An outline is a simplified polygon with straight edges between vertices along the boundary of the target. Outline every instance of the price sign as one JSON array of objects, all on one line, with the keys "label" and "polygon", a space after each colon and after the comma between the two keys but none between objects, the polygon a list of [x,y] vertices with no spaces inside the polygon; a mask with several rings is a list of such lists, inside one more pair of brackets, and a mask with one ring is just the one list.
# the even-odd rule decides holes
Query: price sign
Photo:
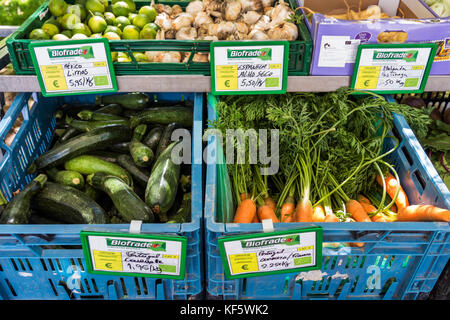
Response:
[{"label": "price sign", "polygon": [[218,95],[255,94],[265,94],[286,93],[289,41],[220,41],[218,42],[211,42],[211,71],[212,93]]},{"label": "price sign", "polygon": [[187,241],[186,237],[169,236],[138,234],[111,233],[99,232],[82,231],[80,235],[88,272],[96,274],[115,274],[119,275],[176,279],[184,279],[185,275],[186,245]]},{"label": "price sign", "polygon": [[308,228],[278,232],[232,236],[219,238],[218,243],[222,260],[227,278],[232,279],[282,273],[313,270],[321,269],[322,251],[322,228],[318,227]]},{"label": "price sign", "polygon": [[40,41],[30,43],[29,48],[43,96],[69,95],[94,93],[113,92],[117,91],[117,86],[108,43],[107,39],[101,38],[94,39],[61,41]]},{"label": "price sign", "polygon": [[368,44],[359,46],[351,85],[353,89],[371,91],[381,93],[394,93],[403,92],[420,93],[424,91],[433,60],[436,52],[436,44],[432,43],[425,44]]}]

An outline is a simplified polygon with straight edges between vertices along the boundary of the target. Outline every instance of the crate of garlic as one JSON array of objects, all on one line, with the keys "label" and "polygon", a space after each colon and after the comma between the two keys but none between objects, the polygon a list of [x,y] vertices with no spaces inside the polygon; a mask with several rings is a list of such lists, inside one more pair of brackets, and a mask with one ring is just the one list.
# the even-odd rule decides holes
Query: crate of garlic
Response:
[{"label": "crate of garlic", "polygon": [[187,74],[210,75],[209,51],[211,41],[236,40],[256,41],[261,40],[286,40],[290,41],[288,75],[308,75],[312,57],[312,39],[303,17],[299,10],[295,10],[295,0],[225,0],[161,1],[105,0],[51,0],[42,5],[8,40],[8,47],[15,72],[22,75],[35,73],[28,47],[30,41],[83,39],[93,37],[103,37],[108,38],[116,75]]}]

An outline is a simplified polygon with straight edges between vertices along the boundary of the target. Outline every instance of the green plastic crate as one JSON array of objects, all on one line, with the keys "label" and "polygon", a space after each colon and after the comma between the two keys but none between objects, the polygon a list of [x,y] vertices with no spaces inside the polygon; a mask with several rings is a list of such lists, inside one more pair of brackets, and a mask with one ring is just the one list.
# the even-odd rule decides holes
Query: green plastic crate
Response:
[{"label": "green plastic crate", "polygon": [[[109,40],[111,52],[127,52],[133,61],[124,63],[114,62],[115,75],[162,75],[189,74],[210,75],[210,63],[191,61],[195,53],[210,53],[210,41],[202,40]],[[47,1],[38,8],[23,24],[20,28],[9,37],[7,44],[11,61],[17,75],[36,75],[28,47],[33,40],[27,39],[29,33],[34,29],[42,26],[43,22],[51,16]],[[295,76],[305,76],[309,75],[312,53],[312,38],[306,25],[303,21],[298,25],[299,31],[298,40],[290,42],[289,53],[288,75]],[[167,51],[190,52],[190,57],[186,63],[147,63],[137,62],[132,54],[134,52],[143,52],[145,51]],[[173,5],[178,4],[184,9],[190,1],[154,1],[158,3]],[[149,3],[148,1],[135,1],[138,8]],[[294,0],[289,0],[291,8],[296,8]],[[72,1],[65,1],[72,4]]]}]

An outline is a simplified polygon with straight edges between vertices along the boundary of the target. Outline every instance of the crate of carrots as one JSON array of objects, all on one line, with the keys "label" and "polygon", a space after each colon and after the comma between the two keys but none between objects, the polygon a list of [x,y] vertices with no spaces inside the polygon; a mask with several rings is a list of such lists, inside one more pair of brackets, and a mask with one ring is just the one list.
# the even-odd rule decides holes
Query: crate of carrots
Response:
[{"label": "crate of carrots", "polygon": [[[384,97],[373,94],[367,97],[356,97],[350,89],[343,88],[333,92],[320,94],[306,93],[291,93],[281,96],[255,96],[208,98],[208,118],[210,128],[215,130],[208,136],[208,147],[218,151],[208,160],[205,195],[206,259],[206,287],[208,295],[220,299],[426,299],[449,258],[449,230],[450,212],[446,200],[428,167],[423,165],[416,150],[419,145],[411,129],[420,131],[424,115],[411,108],[387,101]],[[323,228],[322,269],[308,272],[278,274],[232,280],[225,277],[217,243],[219,237],[247,233],[262,233],[262,219],[272,219],[275,231],[303,228],[315,224]],[[249,159],[252,134],[245,135],[240,146],[237,139],[221,138],[223,144],[218,144],[218,131],[255,128],[257,142],[267,141],[269,158],[274,161],[278,158],[278,169],[266,175],[274,166],[274,162],[266,161],[264,166]],[[229,146],[238,149],[243,146],[247,153],[243,162],[224,161],[224,154]],[[273,142],[277,135],[262,139],[260,129],[278,130],[278,148]],[[373,267],[380,268],[379,281],[375,287],[370,285]]]}]

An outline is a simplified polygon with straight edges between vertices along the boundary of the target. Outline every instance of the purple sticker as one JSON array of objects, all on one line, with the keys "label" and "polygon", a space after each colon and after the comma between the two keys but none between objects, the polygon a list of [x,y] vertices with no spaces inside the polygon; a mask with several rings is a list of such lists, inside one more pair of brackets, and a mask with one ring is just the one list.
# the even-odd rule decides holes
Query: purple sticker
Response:
[{"label": "purple sticker", "polygon": [[372,33],[366,32],[362,32],[358,33],[355,37],[355,39],[358,39],[362,42],[360,43],[368,42],[370,39],[372,35],[370,34]]},{"label": "purple sticker", "polygon": [[447,38],[446,40],[445,38],[445,42],[444,49],[450,49],[450,38]]}]

